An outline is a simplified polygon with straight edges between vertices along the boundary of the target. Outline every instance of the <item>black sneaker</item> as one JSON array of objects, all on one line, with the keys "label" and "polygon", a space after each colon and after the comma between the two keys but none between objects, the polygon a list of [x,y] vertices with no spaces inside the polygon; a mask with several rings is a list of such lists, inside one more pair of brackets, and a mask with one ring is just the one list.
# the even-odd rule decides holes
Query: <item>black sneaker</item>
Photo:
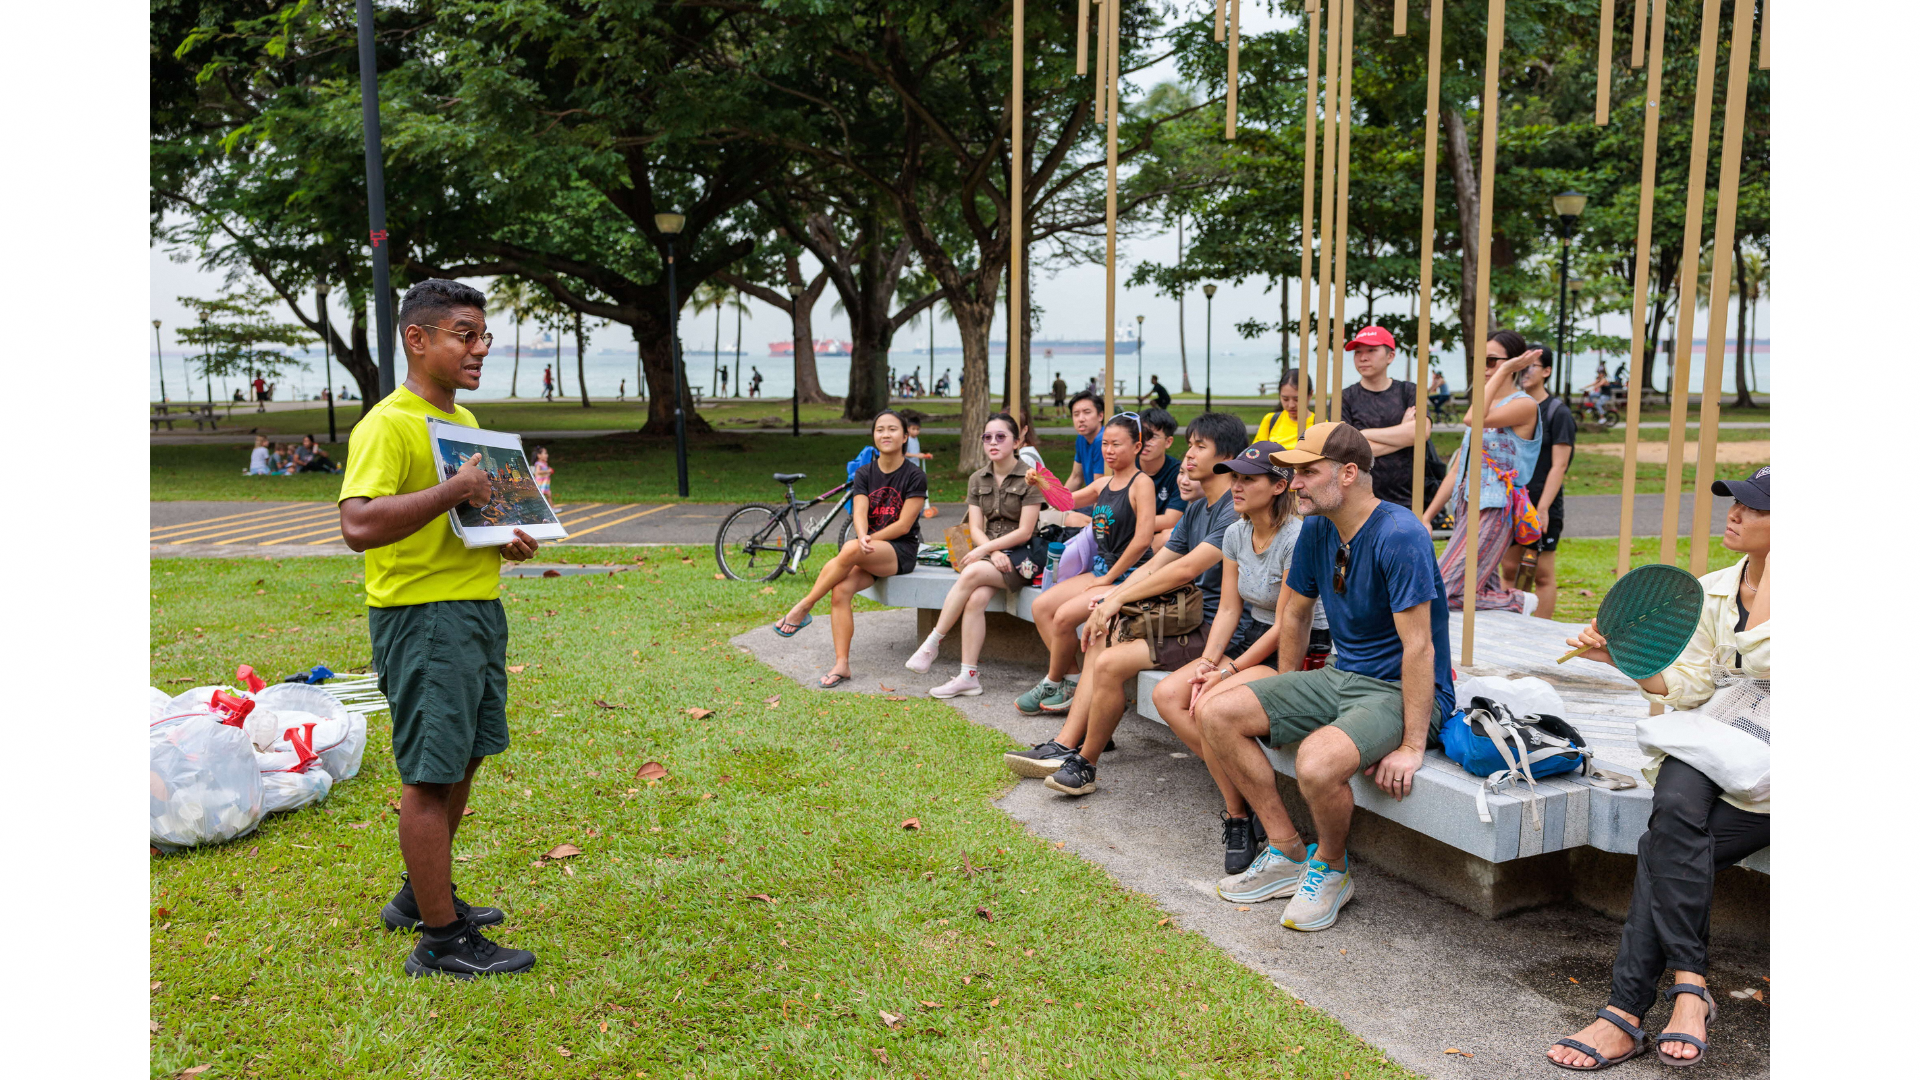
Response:
[{"label": "black sneaker", "polygon": [[1222,811],[1223,834],[1222,839],[1226,849],[1224,864],[1227,876],[1237,875],[1247,870],[1259,850],[1265,843],[1265,834],[1257,816],[1251,814],[1245,818],[1229,817]]},{"label": "black sneaker", "polygon": [[1095,779],[1096,771],[1078,752],[1070,752],[1060,767],[1045,779],[1045,787],[1069,795],[1080,796],[1096,791]]},{"label": "black sneaker", "polygon": [[1031,751],[1010,752],[1003,754],[1003,762],[1018,775],[1029,778],[1045,778],[1061,767],[1066,758],[1075,751],[1052,740],[1035,746]]},{"label": "black sneaker", "polygon": [[404,964],[405,972],[414,977],[439,974],[468,979],[481,976],[520,973],[532,968],[537,960],[532,952],[498,945],[485,937],[469,923],[458,920],[443,933],[425,932]]},{"label": "black sneaker", "polygon": [[[382,921],[389,930],[416,930],[422,926],[420,915],[410,882],[403,872],[403,886],[381,910]],[[485,906],[473,906],[460,899],[454,885],[453,898],[456,921],[465,921],[476,927],[499,924],[506,920],[502,909]]]}]

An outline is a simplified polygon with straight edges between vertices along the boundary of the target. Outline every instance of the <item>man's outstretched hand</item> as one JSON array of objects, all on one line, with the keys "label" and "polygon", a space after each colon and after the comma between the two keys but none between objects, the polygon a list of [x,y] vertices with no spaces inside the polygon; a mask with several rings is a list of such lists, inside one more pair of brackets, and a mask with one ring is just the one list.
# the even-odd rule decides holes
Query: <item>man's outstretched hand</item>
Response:
[{"label": "man's outstretched hand", "polygon": [[539,542],[520,529],[515,528],[514,533],[516,538],[500,548],[502,556],[511,561],[523,561],[531,557],[539,548]]}]

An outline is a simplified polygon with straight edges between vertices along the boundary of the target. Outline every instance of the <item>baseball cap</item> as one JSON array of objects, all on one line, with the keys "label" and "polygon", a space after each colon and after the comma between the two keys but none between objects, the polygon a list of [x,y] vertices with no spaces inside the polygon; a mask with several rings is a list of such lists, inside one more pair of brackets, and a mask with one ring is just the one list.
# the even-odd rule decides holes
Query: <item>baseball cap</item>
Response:
[{"label": "baseball cap", "polygon": [[1284,447],[1275,441],[1262,441],[1250,445],[1235,457],[1225,462],[1217,463],[1212,470],[1216,473],[1234,472],[1249,475],[1266,475],[1283,478],[1291,478],[1292,469],[1274,459],[1274,455],[1284,452]]},{"label": "baseball cap", "polygon": [[1351,463],[1370,473],[1373,462],[1373,454],[1370,445],[1358,429],[1340,421],[1329,421],[1313,425],[1301,436],[1293,449],[1273,454],[1272,459],[1284,465],[1302,465],[1324,459],[1341,464]]},{"label": "baseball cap", "polygon": [[1350,340],[1344,345],[1345,351],[1352,351],[1363,346],[1384,346],[1390,349],[1396,349],[1396,342],[1392,334],[1384,328],[1376,325],[1363,328]]},{"label": "baseball cap", "polygon": [[1727,481],[1715,480],[1711,488],[1713,495],[1732,497],[1744,505],[1756,510],[1770,512],[1770,466],[1762,466],[1744,480]]}]

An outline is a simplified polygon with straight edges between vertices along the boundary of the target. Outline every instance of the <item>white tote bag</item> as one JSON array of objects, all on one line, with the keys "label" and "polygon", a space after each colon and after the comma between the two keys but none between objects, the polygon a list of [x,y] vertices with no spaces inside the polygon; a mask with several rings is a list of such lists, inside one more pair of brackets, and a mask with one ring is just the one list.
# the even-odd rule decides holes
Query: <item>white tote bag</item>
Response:
[{"label": "white tote bag", "polygon": [[1757,803],[1770,799],[1770,679],[1737,678],[1720,687],[1707,702],[1697,709],[1672,711],[1637,721],[1636,734],[1642,751],[1664,753],[1696,768],[1729,795],[1744,802]]}]

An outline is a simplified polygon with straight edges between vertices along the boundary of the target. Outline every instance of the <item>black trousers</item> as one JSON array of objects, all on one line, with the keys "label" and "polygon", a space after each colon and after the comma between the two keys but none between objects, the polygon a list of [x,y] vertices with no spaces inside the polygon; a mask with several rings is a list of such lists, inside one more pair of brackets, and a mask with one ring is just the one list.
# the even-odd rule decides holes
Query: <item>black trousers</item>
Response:
[{"label": "black trousers", "polygon": [[1666,970],[1706,973],[1709,918],[1715,874],[1770,844],[1770,816],[1740,810],[1718,799],[1722,791],[1700,771],[1671,756],[1660,767],[1648,830],[1639,841],[1638,862],[1631,902],[1614,967],[1610,1006],[1642,1018],[1657,1000],[1657,982]]}]

